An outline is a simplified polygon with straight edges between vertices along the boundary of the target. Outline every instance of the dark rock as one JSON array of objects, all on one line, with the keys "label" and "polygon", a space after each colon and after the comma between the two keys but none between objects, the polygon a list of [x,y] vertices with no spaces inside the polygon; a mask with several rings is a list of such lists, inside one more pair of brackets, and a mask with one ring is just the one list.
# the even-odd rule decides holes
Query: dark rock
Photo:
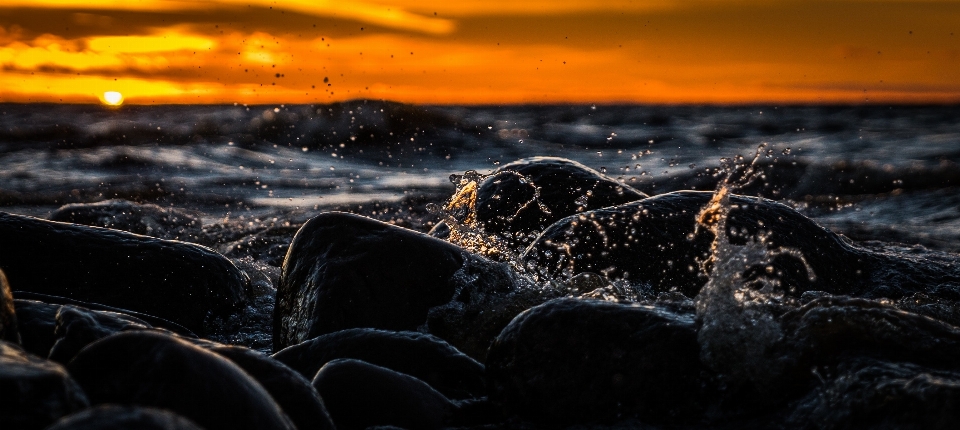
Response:
[{"label": "dark rock", "polygon": [[0,340],[0,399],[0,429],[40,429],[44,428],[63,416],[88,406],[88,400],[81,388],[59,364],[39,358],[23,351],[19,346]]},{"label": "dark rock", "polygon": [[61,306],[65,305],[92,311],[97,312],[104,312],[110,314],[118,314],[143,322],[156,328],[161,328],[177,334],[184,337],[197,337],[197,335],[188,329],[180,325],[166,319],[147,314],[111,306],[108,306],[96,303],[90,303],[65,297],[56,296],[23,291],[16,291],[17,300],[22,299],[42,302],[47,304]]},{"label": "dark rock", "polygon": [[271,396],[299,430],[333,430],[334,426],[321,398],[309,380],[283,363],[263,354],[244,347],[218,344],[203,345],[203,347],[226,358],[241,368],[258,382]]},{"label": "dark rock", "polygon": [[14,305],[17,315],[23,349],[31,354],[43,357],[48,357],[51,350],[57,339],[55,332],[56,324],[56,315],[61,305],[50,304],[32,300],[14,299]]},{"label": "dark rock", "polygon": [[[476,207],[477,218],[488,232],[515,232],[530,233],[542,230],[556,221],[579,212],[627,203],[649,196],[629,186],[616,181],[575,161],[556,157],[533,157],[512,162],[501,167],[478,183]],[[539,189],[537,201],[533,200]]]},{"label": "dark rock", "polygon": [[46,430],[127,430],[132,429],[155,430],[203,430],[201,427],[189,420],[168,410],[150,408],[114,405],[100,405],[62,418]]},{"label": "dark rock", "polygon": [[[629,204],[586,212],[560,220],[551,226],[527,249],[522,257],[528,266],[540,270],[549,277],[570,277],[583,272],[601,273],[612,279],[620,278],[651,287],[654,292],[677,291],[693,298],[707,280],[700,264],[708,261],[714,236],[710,230],[698,225],[696,218],[713,197],[711,192],[680,191],[656,196]],[[732,206],[727,220],[728,236],[731,243],[742,244],[765,233],[765,242],[770,249],[791,248],[801,252],[814,271],[815,279],[811,280],[802,262],[791,255],[779,255],[772,264],[783,283],[794,286],[796,295],[808,290],[820,290],[838,293],[856,291],[869,276],[871,256],[839,236],[823,228],[789,207],[769,200],[740,196],[730,196]]]},{"label": "dark rock", "polygon": [[0,213],[0,240],[4,245],[0,250],[0,263],[14,289],[60,296],[147,313],[171,320],[201,334],[205,334],[205,323],[230,315],[244,302],[247,277],[229,261],[210,249],[189,243],[161,240],[114,230],[47,221],[29,217]]},{"label": "dark rock", "polygon": [[363,217],[344,213],[332,212],[319,215],[306,223],[293,239],[283,264],[274,313],[274,351],[321,335],[349,328],[366,327],[394,330],[415,330],[424,323],[430,308],[449,302],[456,288],[451,278],[464,262],[464,252],[452,244],[415,232]]},{"label": "dark rock", "polygon": [[336,426],[339,430],[362,429],[379,425],[389,425],[414,429],[439,429],[455,414],[456,405],[424,382],[411,376],[353,359],[339,359],[327,363],[317,374],[313,381],[313,385],[324,399]]},{"label": "dark rock", "polygon": [[56,314],[56,324],[54,330],[57,339],[50,351],[48,358],[65,365],[85,346],[97,340],[122,331],[152,328],[149,323],[131,316],[113,312],[96,311],[70,306],[61,306]]},{"label": "dark rock", "polygon": [[289,366],[304,376],[312,379],[327,362],[342,358],[356,359],[418,378],[451,399],[460,399],[483,396],[485,392],[484,368],[481,364],[461,352],[446,342],[432,335],[414,332],[395,332],[364,328],[357,328],[330,333],[287,348],[273,355],[275,359]]},{"label": "dark rock", "polygon": [[202,226],[202,222],[198,216],[181,209],[160,207],[154,204],[140,204],[135,202],[119,199],[91,203],[75,203],[62,206],[50,215],[49,220],[115,229],[155,237],[167,239],[179,239],[184,238],[190,233],[196,234]]},{"label": "dark rock", "polygon": [[69,372],[85,390],[93,404],[112,403],[156,407],[170,410],[186,417],[209,430],[226,429],[294,429],[293,425],[265,389],[239,367],[223,357],[171,336],[149,331],[129,331],[106,337],[86,346],[68,365]]},{"label": "dark rock", "polygon": [[12,293],[3,271],[0,269],[0,340],[19,345],[21,342]]},{"label": "dark rock", "polygon": [[452,279],[456,282],[456,293],[449,302],[429,310],[425,327],[428,332],[450,343],[469,356],[482,361],[486,355],[491,343],[513,318],[525,310],[556,297],[562,296],[563,292],[549,284],[540,285],[518,275],[508,263],[495,263],[470,255]]},{"label": "dark rock", "polygon": [[781,319],[784,335],[783,349],[780,354],[795,363],[798,375],[810,376],[806,370],[813,366],[835,365],[847,357],[870,357],[878,360],[908,362],[930,367],[960,371],[960,328],[931,318],[900,310],[877,301],[841,296],[826,296],[814,300],[784,314]]},{"label": "dark rock", "polygon": [[820,385],[800,401],[782,428],[812,429],[954,429],[960,426],[960,411],[955,407],[960,401],[960,373],[937,370],[908,363],[893,363],[869,360],[855,360],[836,369],[837,376]]},{"label": "dark rock", "polygon": [[574,299],[558,299],[533,308],[521,314],[506,327],[491,347],[486,363],[491,392],[489,397],[509,413],[549,427],[579,423],[609,422],[634,416],[645,423],[691,423],[703,418],[709,381],[700,362],[696,328],[693,314],[682,315],[650,306],[616,304],[602,301]]},{"label": "dark rock", "polygon": [[445,340],[471,357],[482,358],[492,340],[516,314],[549,298],[550,291],[526,285],[506,263],[496,263],[469,253],[447,242],[415,232],[355,215],[334,212],[322,214],[305,224],[292,243],[282,270],[274,313],[274,351],[321,335],[351,328],[375,328],[398,331],[424,330]]}]

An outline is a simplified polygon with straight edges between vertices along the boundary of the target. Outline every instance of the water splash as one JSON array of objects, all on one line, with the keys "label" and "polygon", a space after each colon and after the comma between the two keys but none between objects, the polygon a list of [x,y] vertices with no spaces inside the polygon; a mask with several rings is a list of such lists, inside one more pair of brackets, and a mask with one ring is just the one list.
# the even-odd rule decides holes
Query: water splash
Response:
[{"label": "water splash", "polygon": [[511,171],[498,172],[490,175],[483,175],[473,170],[469,170],[462,175],[452,174],[449,180],[458,187],[452,197],[443,205],[430,205],[427,209],[441,216],[449,231],[447,240],[469,251],[495,260],[507,262],[518,274],[525,272],[513,238],[486,231],[477,213],[477,194],[481,183],[488,177],[501,174],[514,174],[519,176],[521,184],[530,184],[534,190],[534,196],[525,202],[512,214],[505,218],[508,222],[532,204],[537,204],[543,212],[550,213],[540,200],[539,188],[528,178],[517,172]]},{"label": "water splash", "polygon": [[[776,382],[784,371],[784,364],[775,358],[785,336],[778,317],[788,309],[799,305],[796,299],[785,293],[793,287],[782,284],[773,265],[775,258],[785,255],[795,258],[802,262],[811,281],[815,280],[815,273],[799,250],[783,247],[769,248],[767,232],[748,238],[745,245],[731,244],[727,223],[732,206],[730,200],[733,174],[729,174],[714,196],[697,217],[697,228],[707,228],[714,233],[710,256],[701,267],[710,274],[708,280],[695,299],[696,313],[700,326],[698,338],[701,348],[701,361],[718,373],[723,385],[734,390],[746,387],[762,394],[776,391]],[[749,181],[755,179],[755,164],[766,144],[758,147],[757,155],[744,171],[741,181]],[[757,267],[762,268],[759,276],[748,276]]]}]

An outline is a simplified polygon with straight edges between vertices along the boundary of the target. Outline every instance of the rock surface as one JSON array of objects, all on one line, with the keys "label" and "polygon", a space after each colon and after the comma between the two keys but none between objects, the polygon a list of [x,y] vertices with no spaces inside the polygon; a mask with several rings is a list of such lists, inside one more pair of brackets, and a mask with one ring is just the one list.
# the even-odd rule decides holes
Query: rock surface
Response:
[{"label": "rock surface", "polygon": [[62,418],[46,430],[128,430],[132,429],[153,430],[205,430],[193,422],[168,410],[151,408],[111,405],[103,405],[83,410],[83,411]]},{"label": "rock surface", "polygon": [[57,339],[55,332],[56,326],[56,314],[61,306],[32,300],[14,299],[14,305],[17,315],[23,350],[40,357],[48,357],[51,350]]},{"label": "rock surface", "polygon": [[15,289],[65,297],[122,308],[158,316],[180,324],[199,334],[204,334],[210,320],[228,316],[244,303],[247,276],[229,261],[210,249],[194,244],[156,239],[120,231],[41,220],[36,218],[0,213],[0,262]]},{"label": "rock surface", "polygon": [[171,208],[164,208],[154,204],[143,204],[121,199],[115,199],[92,203],[77,203],[65,205],[56,210],[49,216],[49,220],[115,229],[155,237],[167,239],[184,239],[191,233],[195,233],[199,231],[202,225],[201,219],[196,215],[181,209]]},{"label": "rock surface", "polygon": [[280,361],[245,347],[208,343],[204,348],[229,360],[241,368],[258,382],[271,396],[299,430],[331,430],[335,428],[320,396],[311,384],[310,379],[306,378]]},{"label": "rock surface", "polygon": [[274,347],[276,351],[321,335],[349,328],[366,327],[390,330],[415,330],[424,323],[430,308],[449,302],[456,288],[450,277],[463,265],[464,251],[450,243],[415,232],[356,215],[330,211],[313,218],[302,227],[292,241],[282,268],[274,312]]},{"label": "rock surface", "polygon": [[647,195],[625,184],[620,183],[578,162],[558,157],[533,157],[512,162],[501,167],[478,184],[476,208],[477,218],[488,232],[527,232],[541,231],[559,219],[581,212],[611,206],[623,204],[648,197]]},{"label": "rock surface", "polygon": [[387,425],[415,429],[439,429],[452,417],[457,408],[451,401],[422,381],[410,376],[358,360],[348,359],[339,359],[327,363],[317,374],[312,383],[323,398],[338,429],[342,430],[363,429],[374,426]]},{"label": "rock surface", "polygon": [[49,359],[65,365],[85,346],[97,340],[122,331],[147,329],[152,327],[149,323],[131,316],[113,312],[94,311],[72,306],[61,306],[56,314],[56,324],[54,328],[54,333],[57,338],[49,353]]},{"label": "rock surface", "polygon": [[305,377],[312,379],[324,364],[336,359],[347,358],[361,360],[371,364],[416,377],[451,399],[482,397],[485,393],[484,367],[446,342],[432,335],[415,332],[395,332],[364,328],[344,330],[324,335],[287,348],[274,354],[273,358],[289,366]]},{"label": "rock surface", "polygon": [[92,404],[109,403],[155,407],[167,409],[184,416],[209,430],[224,429],[295,429],[293,425],[267,391],[238,366],[223,357],[168,335],[143,330],[116,334],[99,340],[84,348],[68,365],[69,372],[85,390]]},{"label": "rock surface", "polygon": [[0,429],[42,429],[63,416],[89,406],[88,400],[82,389],[60,365],[25,352],[19,346],[0,340],[0,400]]},{"label": "rock surface", "polygon": [[[682,191],[659,195],[629,204],[586,212],[560,220],[548,228],[525,252],[522,258],[530,265],[534,265],[549,277],[570,277],[583,272],[601,273],[612,279],[620,278],[649,287],[655,292],[678,291],[692,298],[697,294],[707,279],[700,265],[708,261],[714,234],[705,227],[697,228],[697,216],[711,200],[713,192]],[[763,234],[769,249],[788,248],[801,252],[814,271],[815,279],[811,280],[801,260],[789,255],[778,256],[771,264],[782,281],[796,287],[794,294],[798,295],[807,290],[821,290],[841,293],[854,291],[869,274],[871,257],[839,236],[821,227],[789,207],[769,200],[739,196],[731,196],[732,205],[727,223],[731,243],[742,244]]]},{"label": "rock surface", "polygon": [[521,417],[547,427],[575,424],[608,423],[621,419],[635,417],[646,423],[694,423],[701,419],[706,408],[710,383],[700,362],[696,328],[692,314],[678,314],[652,306],[626,305],[594,300],[557,299],[523,312],[506,327],[491,347],[486,363],[491,392],[489,397],[510,415]]}]

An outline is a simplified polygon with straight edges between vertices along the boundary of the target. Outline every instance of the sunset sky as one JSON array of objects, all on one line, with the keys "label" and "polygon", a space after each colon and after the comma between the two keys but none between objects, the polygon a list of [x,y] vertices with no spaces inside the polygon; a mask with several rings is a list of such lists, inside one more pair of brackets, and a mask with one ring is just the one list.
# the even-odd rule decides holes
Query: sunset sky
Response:
[{"label": "sunset sky", "polygon": [[960,0],[801,0],[533,0],[364,0],[0,0],[0,102],[99,102],[107,91],[121,92],[127,103],[324,103],[361,97],[420,103],[486,104],[575,102],[580,103],[821,103],[960,102]]}]

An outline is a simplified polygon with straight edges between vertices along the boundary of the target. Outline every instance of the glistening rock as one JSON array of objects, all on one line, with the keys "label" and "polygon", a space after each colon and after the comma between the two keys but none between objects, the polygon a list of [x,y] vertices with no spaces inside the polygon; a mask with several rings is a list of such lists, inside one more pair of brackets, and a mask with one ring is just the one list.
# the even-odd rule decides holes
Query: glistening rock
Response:
[{"label": "glistening rock", "polygon": [[199,334],[205,334],[208,319],[228,316],[246,301],[244,289],[248,282],[248,277],[226,258],[207,248],[183,242],[162,240],[115,230],[48,221],[30,217],[0,213],[0,265],[5,271],[13,289],[60,296],[132,310],[165,318],[182,325]]}]

